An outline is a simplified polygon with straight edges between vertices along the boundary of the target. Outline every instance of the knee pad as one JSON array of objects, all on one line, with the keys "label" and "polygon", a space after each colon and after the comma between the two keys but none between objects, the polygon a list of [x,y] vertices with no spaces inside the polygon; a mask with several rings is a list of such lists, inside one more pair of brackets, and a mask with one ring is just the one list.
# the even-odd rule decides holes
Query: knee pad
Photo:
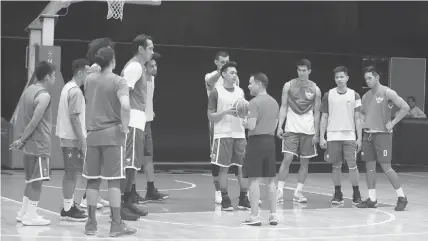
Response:
[{"label": "knee pad", "polygon": [[332,167],[336,169],[341,169],[342,167],[342,162],[337,162],[339,163],[333,163]]},{"label": "knee pad", "polygon": [[350,170],[356,170],[357,169],[357,165],[356,162],[347,162],[348,168]]},{"label": "knee pad", "polygon": [[99,190],[101,182],[101,179],[88,179],[87,182],[87,189],[98,190]]},{"label": "knee pad", "polygon": [[386,173],[392,170],[392,168],[391,164],[387,163],[389,164],[380,164],[382,169],[384,172],[385,173]]},{"label": "knee pad", "polygon": [[235,176],[239,176],[239,167],[237,166],[233,166],[229,169],[231,169],[231,171]]},{"label": "knee pad", "polygon": [[213,177],[218,177],[219,175],[219,173],[220,167],[214,164],[212,164],[212,170],[211,168],[212,174]]},{"label": "knee pad", "polygon": [[368,161],[370,162],[366,162],[366,166],[367,172],[376,172],[376,161]]}]

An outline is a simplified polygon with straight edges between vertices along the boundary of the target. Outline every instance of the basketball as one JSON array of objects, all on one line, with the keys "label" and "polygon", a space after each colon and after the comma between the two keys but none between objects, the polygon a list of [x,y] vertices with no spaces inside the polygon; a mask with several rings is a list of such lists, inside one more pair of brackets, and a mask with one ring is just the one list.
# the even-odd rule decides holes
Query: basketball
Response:
[{"label": "basketball", "polygon": [[245,118],[249,113],[249,108],[248,110],[249,102],[247,100],[243,99],[240,99],[236,101],[233,106],[236,110],[236,112],[237,116],[241,118]]}]

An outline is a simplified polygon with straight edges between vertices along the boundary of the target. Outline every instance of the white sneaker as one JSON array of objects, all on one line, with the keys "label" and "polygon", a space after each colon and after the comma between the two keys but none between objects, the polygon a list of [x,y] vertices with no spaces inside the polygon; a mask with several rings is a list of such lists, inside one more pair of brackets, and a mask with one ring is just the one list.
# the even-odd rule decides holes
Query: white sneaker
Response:
[{"label": "white sneaker", "polygon": [[278,225],[279,221],[277,215],[275,214],[270,214],[269,220],[269,224],[274,226]]},{"label": "white sneaker", "polygon": [[22,222],[23,218],[25,214],[25,211],[22,209],[20,209],[16,217],[16,219],[18,222]]},{"label": "white sneaker", "polygon": [[26,226],[45,226],[50,224],[52,222],[49,220],[45,219],[41,216],[36,213],[37,214],[28,215],[30,214],[25,214],[22,219],[22,224]]},{"label": "white sneaker", "polygon": [[221,204],[222,200],[222,198],[221,191],[216,191],[215,194],[215,203],[217,204]]},{"label": "white sneaker", "polygon": [[[87,200],[82,198],[80,205],[81,208],[87,208],[88,204],[87,206]],[[97,209],[100,209],[104,207],[101,203],[98,202],[97,205]]]},{"label": "white sneaker", "polygon": [[98,202],[98,203],[102,205],[104,207],[108,207],[109,205],[109,201],[102,199],[99,195]]},{"label": "white sneaker", "polygon": [[283,195],[283,191],[279,189],[277,189],[277,203],[279,203],[283,202],[283,197],[284,199]]},{"label": "white sneaker", "polygon": [[303,195],[301,191],[297,192],[295,192],[293,197],[293,201],[299,203],[307,203],[307,200]]}]

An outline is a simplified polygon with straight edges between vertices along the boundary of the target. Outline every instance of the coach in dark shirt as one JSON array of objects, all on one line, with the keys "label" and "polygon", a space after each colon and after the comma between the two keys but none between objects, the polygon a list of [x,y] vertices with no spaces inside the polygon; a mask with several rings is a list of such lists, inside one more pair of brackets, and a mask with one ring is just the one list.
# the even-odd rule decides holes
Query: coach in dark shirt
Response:
[{"label": "coach in dark shirt", "polygon": [[241,223],[248,225],[260,226],[261,222],[258,216],[258,205],[260,197],[259,181],[263,178],[268,187],[268,192],[269,204],[271,213],[269,219],[270,225],[278,225],[278,220],[276,213],[276,189],[274,181],[276,173],[275,141],[274,137],[279,111],[279,106],[275,99],[268,94],[266,90],[269,81],[266,75],[262,73],[258,73],[252,75],[249,81],[249,86],[250,94],[255,97],[249,103],[249,116],[244,126],[249,130],[248,135],[248,143],[246,149],[246,155],[244,160],[243,169],[244,176],[249,178],[249,187],[251,207],[251,214],[249,218]]}]

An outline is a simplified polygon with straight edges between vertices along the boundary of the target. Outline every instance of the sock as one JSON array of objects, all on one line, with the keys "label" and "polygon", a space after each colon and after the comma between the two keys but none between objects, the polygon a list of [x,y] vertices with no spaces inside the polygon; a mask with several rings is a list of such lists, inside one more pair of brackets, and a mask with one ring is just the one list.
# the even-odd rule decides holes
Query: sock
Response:
[{"label": "sock", "polygon": [[285,182],[281,181],[280,181],[278,181],[278,191],[279,189],[282,193],[284,188]]},{"label": "sock", "polygon": [[33,201],[29,200],[28,203],[28,208],[27,206],[28,210],[27,208],[29,214],[33,215],[37,215],[37,211],[38,201]]},{"label": "sock", "polygon": [[88,205],[88,217],[91,219],[95,220],[96,218],[96,205],[92,206],[93,205]]},{"label": "sock", "polygon": [[295,190],[295,193],[301,192],[303,189],[304,184],[300,183],[297,183],[297,186]]},{"label": "sock", "polygon": [[242,192],[241,190],[239,198],[242,199],[244,199],[246,197],[247,193],[248,192]]},{"label": "sock", "polygon": [[397,189],[396,190],[398,197],[405,197],[403,189],[401,187]]},{"label": "sock", "polygon": [[370,200],[374,202],[374,201],[378,200],[376,198],[376,190],[374,189],[369,189],[368,192],[369,192],[369,196]]},{"label": "sock", "polygon": [[82,198],[82,199],[86,199],[86,192],[85,192]]},{"label": "sock", "polygon": [[147,192],[149,193],[153,193],[154,189],[154,182],[147,182]]},{"label": "sock", "polygon": [[70,199],[64,199],[64,207],[63,207],[66,212],[70,210],[74,203],[74,196]]},{"label": "sock", "polygon": [[23,196],[23,198],[21,210],[25,213],[27,211],[29,203],[29,198],[27,196]]},{"label": "sock", "polygon": [[136,193],[136,184],[132,184],[131,192]]},{"label": "sock", "polygon": [[120,207],[111,207],[112,221],[117,224],[120,224],[121,222]]},{"label": "sock", "polygon": [[221,193],[222,197],[227,196],[228,196],[228,192],[226,191],[221,191]]},{"label": "sock", "polygon": [[220,186],[218,181],[214,181],[215,190],[218,191],[220,190]]},{"label": "sock", "polygon": [[124,192],[123,197],[123,201],[126,202],[128,201],[131,195],[131,193],[129,192]]},{"label": "sock", "polygon": [[359,194],[357,195],[360,195],[359,188],[359,186],[352,186],[353,190],[353,194],[355,195]]},{"label": "sock", "polygon": [[335,193],[341,193],[341,186],[339,185],[337,186],[335,186]]}]

